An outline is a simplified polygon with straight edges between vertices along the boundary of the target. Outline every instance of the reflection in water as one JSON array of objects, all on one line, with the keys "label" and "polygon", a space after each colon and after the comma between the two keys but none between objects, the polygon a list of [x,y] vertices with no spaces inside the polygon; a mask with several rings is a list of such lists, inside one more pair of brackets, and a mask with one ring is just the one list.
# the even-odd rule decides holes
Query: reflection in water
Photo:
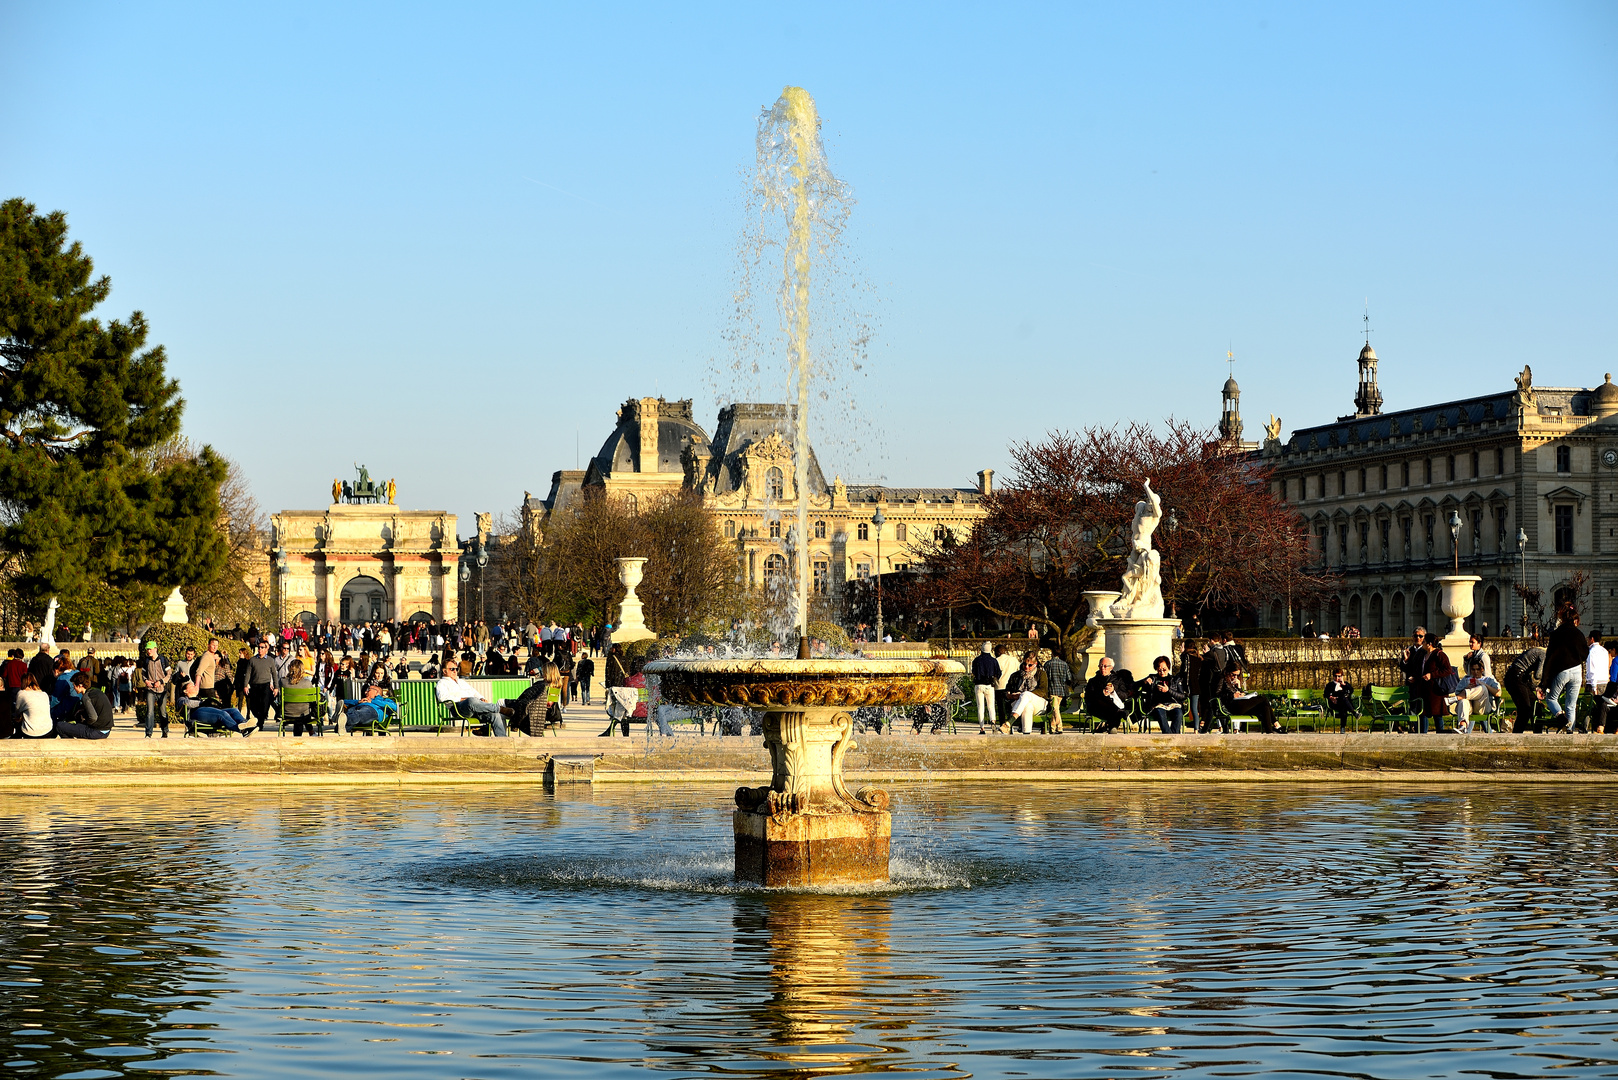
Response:
[{"label": "reflection in water", "polygon": [[1606,827],[1606,790],[1560,786],[1433,788],[1169,785],[916,786],[900,790],[894,890],[850,895],[771,893],[730,882],[729,788],[597,788],[588,799],[556,799],[531,787],[5,794],[0,818],[1,1067],[6,1075],[82,1077],[165,1074],[467,1077],[499,1074],[796,1076],[893,1071],[911,1076],[1107,1076],[1178,1071],[1235,1076],[1618,1075],[1615,934],[1608,914],[1618,893],[1618,841]]}]

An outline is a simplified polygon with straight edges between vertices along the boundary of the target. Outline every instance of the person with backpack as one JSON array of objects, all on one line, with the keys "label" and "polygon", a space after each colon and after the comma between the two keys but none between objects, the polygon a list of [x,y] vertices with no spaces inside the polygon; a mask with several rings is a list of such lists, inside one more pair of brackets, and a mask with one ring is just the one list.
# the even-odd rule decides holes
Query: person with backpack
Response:
[{"label": "person with backpack", "polygon": [[1419,671],[1413,682],[1422,703],[1422,711],[1419,721],[1419,734],[1427,734],[1429,719],[1433,724],[1435,733],[1444,733],[1443,718],[1448,715],[1447,698],[1458,691],[1459,678],[1447,656],[1438,645],[1437,636],[1425,633],[1421,647]]}]

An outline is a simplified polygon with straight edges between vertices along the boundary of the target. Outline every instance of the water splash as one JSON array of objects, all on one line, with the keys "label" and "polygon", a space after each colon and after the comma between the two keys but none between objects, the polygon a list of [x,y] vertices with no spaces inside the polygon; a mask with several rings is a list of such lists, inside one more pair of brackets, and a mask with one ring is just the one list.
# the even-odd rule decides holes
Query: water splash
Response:
[{"label": "water splash", "polygon": [[774,105],[762,115],[758,126],[755,190],[765,215],[782,214],[786,227],[781,284],[776,297],[783,331],[787,334],[791,397],[795,404],[793,439],[797,520],[790,545],[795,563],[792,622],[805,637],[809,618],[808,592],[810,579],[808,533],[809,468],[808,418],[815,365],[811,349],[812,271],[817,257],[834,244],[845,226],[852,203],[847,187],[832,173],[826,160],[817,107],[809,92],[799,87],[786,87]]}]

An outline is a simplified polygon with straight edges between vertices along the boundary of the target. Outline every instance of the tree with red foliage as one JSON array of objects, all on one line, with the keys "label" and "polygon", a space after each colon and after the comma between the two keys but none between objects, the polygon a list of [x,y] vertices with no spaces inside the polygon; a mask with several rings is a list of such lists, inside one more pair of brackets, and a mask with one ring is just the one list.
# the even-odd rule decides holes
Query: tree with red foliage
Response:
[{"label": "tree with red foliage", "polygon": [[927,569],[926,600],[932,608],[979,606],[993,614],[1036,626],[1060,648],[1082,625],[1088,611],[1084,590],[1120,588],[1135,502],[1142,495],[1141,481],[1148,477],[1163,500],[1165,519],[1152,538],[1160,553],[1163,596],[1170,611],[1183,617],[1215,608],[1253,607],[1281,596],[1305,603],[1329,591],[1330,580],[1310,571],[1309,533],[1297,514],[1271,492],[1271,470],[1260,458],[1230,450],[1209,432],[1170,418],[1159,432],[1142,423],[1051,433],[1044,441],[1013,444],[1008,483],[983,499],[987,514],[964,541],[947,536],[924,551]]}]

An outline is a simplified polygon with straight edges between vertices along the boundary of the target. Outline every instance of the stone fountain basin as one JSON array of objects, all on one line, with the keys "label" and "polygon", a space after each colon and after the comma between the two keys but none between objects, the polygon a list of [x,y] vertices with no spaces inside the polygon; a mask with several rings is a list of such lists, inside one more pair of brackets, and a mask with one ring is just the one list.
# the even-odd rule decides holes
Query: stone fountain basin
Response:
[{"label": "stone fountain basin", "polygon": [[660,676],[661,695],[667,700],[694,705],[726,706],[773,710],[804,708],[848,708],[929,704],[946,699],[950,681],[966,673],[963,665],[952,660],[832,658],[802,660],[782,658],[746,658],[705,660],[659,660],[645,665],[646,674]]}]

